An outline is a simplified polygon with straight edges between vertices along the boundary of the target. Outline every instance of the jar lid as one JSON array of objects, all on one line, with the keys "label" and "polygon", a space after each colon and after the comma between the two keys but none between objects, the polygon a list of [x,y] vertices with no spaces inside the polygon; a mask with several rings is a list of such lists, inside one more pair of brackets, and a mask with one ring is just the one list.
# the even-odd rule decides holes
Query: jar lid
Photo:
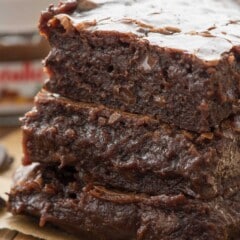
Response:
[{"label": "jar lid", "polygon": [[37,31],[38,22],[40,17],[40,12],[45,9],[51,4],[57,4],[59,0],[0,0],[0,34],[27,33]]}]

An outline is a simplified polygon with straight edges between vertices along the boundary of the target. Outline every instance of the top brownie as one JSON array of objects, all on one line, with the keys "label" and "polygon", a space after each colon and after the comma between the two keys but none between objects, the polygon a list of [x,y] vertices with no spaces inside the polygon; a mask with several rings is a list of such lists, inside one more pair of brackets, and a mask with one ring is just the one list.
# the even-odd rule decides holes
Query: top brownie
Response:
[{"label": "top brownie", "polygon": [[99,103],[128,112],[145,114],[153,116],[166,122],[187,130],[199,132],[209,131],[218,126],[220,122],[238,110],[240,90],[240,4],[233,0],[184,1],[150,0],[124,0],[120,1],[110,0],[82,1],[61,3],[57,8],[52,6],[42,14],[40,22],[40,30],[49,40],[52,50],[46,61],[46,67],[50,78],[44,86],[48,90],[79,101]]}]

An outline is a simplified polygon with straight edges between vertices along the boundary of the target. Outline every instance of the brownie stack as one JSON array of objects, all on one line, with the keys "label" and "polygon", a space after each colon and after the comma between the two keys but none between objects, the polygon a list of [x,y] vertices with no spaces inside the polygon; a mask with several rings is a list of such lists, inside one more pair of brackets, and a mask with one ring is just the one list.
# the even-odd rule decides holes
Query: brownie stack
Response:
[{"label": "brownie stack", "polygon": [[134,0],[115,1],[111,0],[100,0],[93,2],[81,0],[61,3],[56,8],[52,6],[42,14],[40,22],[40,31],[50,42],[52,49],[45,62],[45,68],[49,75],[49,79],[35,99],[35,106],[22,120],[24,157],[23,162],[24,167],[17,171],[9,197],[8,207],[12,213],[30,215],[40,218],[40,225],[44,226],[48,222],[73,233],[81,239],[118,240],[236,240],[240,238],[240,122],[239,107],[240,85],[240,7],[236,1],[200,1]]}]

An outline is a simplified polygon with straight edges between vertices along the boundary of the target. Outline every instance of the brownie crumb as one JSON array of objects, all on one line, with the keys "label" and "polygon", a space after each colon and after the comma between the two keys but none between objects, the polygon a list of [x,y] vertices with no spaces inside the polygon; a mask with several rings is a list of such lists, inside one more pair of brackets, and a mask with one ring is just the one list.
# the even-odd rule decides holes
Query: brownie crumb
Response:
[{"label": "brownie crumb", "polygon": [[13,161],[13,158],[10,156],[8,154],[5,148],[5,146],[4,148],[1,144],[0,146],[0,172],[7,170],[9,168]]},{"label": "brownie crumb", "polygon": [[4,207],[5,209],[6,203],[4,199],[0,197],[0,209],[1,211]]}]

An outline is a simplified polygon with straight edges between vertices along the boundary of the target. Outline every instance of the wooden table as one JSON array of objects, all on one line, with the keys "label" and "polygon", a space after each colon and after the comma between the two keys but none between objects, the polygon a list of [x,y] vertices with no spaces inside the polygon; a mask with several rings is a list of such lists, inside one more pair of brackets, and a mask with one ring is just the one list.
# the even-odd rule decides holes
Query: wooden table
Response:
[{"label": "wooden table", "polygon": [[[5,230],[0,230],[0,240],[40,240],[36,238],[30,236],[24,235],[15,231]],[[0,138],[2,138],[7,135],[16,130],[16,128],[11,127],[7,127],[1,128],[0,126]]]},{"label": "wooden table", "polygon": [[0,127],[0,138],[2,138],[8,134],[16,130],[16,128],[14,127]]}]

